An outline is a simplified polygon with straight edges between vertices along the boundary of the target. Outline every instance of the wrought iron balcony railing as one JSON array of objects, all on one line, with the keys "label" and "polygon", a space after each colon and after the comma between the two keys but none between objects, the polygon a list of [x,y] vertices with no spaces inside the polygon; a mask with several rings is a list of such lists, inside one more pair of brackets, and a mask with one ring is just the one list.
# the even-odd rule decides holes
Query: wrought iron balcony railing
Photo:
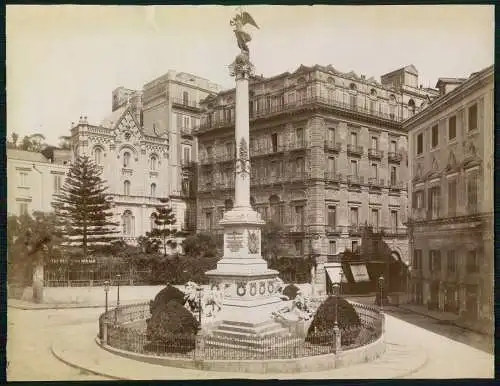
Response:
[{"label": "wrought iron balcony railing", "polygon": [[[400,114],[389,114],[375,110],[356,105],[352,105],[335,99],[318,96],[312,96],[303,98],[291,102],[264,107],[260,105],[258,110],[250,111],[250,119],[252,120],[274,116],[289,112],[298,109],[311,106],[316,106],[322,108],[334,108],[340,112],[360,114],[368,118],[373,117],[388,121],[399,122],[403,120]],[[199,132],[234,124],[234,115],[227,119],[214,119],[202,123],[195,129]]]},{"label": "wrought iron balcony railing", "polygon": [[200,105],[197,101],[182,99],[184,98],[171,98],[172,104],[177,106],[184,107],[192,108],[196,109],[200,109]]},{"label": "wrought iron balcony railing", "polygon": [[347,181],[349,185],[359,185],[363,184],[364,180],[364,178],[363,176],[353,175],[348,175],[347,177]]},{"label": "wrought iron balcony railing", "polygon": [[363,231],[364,227],[361,225],[349,225],[348,227],[348,231],[349,235],[361,235],[361,234]]},{"label": "wrought iron balcony railing", "polygon": [[304,224],[289,224],[291,225],[287,225],[288,231],[292,233],[302,233],[306,231],[306,225]]},{"label": "wrought iron balcony railing", "polygon": [[379,160],[383,158],[383,151],[373,148],[369,148],[368,153],[368,157],[371,159],[375,159]]},{"label": "wrought iron balcony railing", "polygon": [[400,181],[389,180],[389,188],[392,190],[403,190],[405,187],[405,183]]},{"label": "wrought iron balcony railing", "polygon": [[380,179],[373,177],[368,179],[368,185],[371,187],[375,188],[379,188],[383,187],[385,182],[384,179]]},{"label": "wrought iron balcony railing", "polygon": [[298,139],[289,142],[287,147],[288,149],[286,150],[291,150],[291,151],[295,150],[299,150],[307,148],[308,144],[308,142],[304,139]]},{"label": "wrought iron balcony railing", "polygon": [[325,150],[330,151],[337,152],[337,153],[341,151],[341,143],[331,140],[325,140],[324,144]]},{"label": "wrought iron balcony railing", "polygon": [[400,163],[402,159],[402,154],[398,152],[389,152],[388,155],[388,161],[394,163]]},{"label": "wrought iron balcony railing", "polygon": [[180,129],[180,133],[182,137],[186,138],[188,137],[192,137],[193,135],[193,129],[191,128],[185,127],[181,127]]},{"label": "wrought iron balcony railing", "polygon": [[326,225],[325,226],[325,230],[327,234],[341,234],[343,230],[344,227],[338,225],[334,225],[328,224]]},{"label": "wrought iron balcony railing", "polygon": [[326,170],[324,174],[326,182],[341,182],[343,177],[342,174],[334,172],[327,171]]},{"label": "wrought iron balcony railing", "polygon": [[359,157],[363,155],[363,147],[361,146],[349,144],[347,146],[347,151],[348,155],[356,156],[360,156]]}]

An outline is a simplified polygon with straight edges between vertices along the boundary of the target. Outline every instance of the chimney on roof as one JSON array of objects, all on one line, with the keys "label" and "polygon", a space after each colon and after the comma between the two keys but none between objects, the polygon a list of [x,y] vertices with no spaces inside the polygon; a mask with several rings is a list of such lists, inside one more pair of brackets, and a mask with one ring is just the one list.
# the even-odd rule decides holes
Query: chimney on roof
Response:
[{"label": "chimney on roof", "polygon": [[366,76],[365,75],[361,75],[361,79],[364,80],[366,79]]}]

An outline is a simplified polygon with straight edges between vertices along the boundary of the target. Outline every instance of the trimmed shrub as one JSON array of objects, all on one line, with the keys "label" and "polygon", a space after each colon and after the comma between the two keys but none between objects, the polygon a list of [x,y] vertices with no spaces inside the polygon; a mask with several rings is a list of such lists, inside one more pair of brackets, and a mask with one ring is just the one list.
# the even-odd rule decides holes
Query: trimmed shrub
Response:
[{"label": "trimmed shrub", "polygon": [[150,301],[150,309],[151,315],[155,314],[160,306],[165,306],[172,300],[178,303],[183,307],[185,300],[185,294],[180,290],[174,287],[169,284],[156,295],[153,301]]},{"label": "trimmed shrub", "polygon": [[147,325],[146,336],[149,341],[144,347],[146,351],[165,352],[178,352],[183,353],[191,351],[195,348],[196,340],[196,335],[199,329],[199,323],[191,313],[176,300],[171,300],[166,304],[160,303],[156,308],[154,313],[151,318],[146,321]]},{"label": "trimmed shrub", "polygon": [[[325,343],[330,344],[332,343],[336,312],[336,304],[337,300],[335,296],[330,296],[320,305],[308,330],[307,334],[306,341],[315,344]],[[361,329],[361,322],[359,317],[353,306],[349,302],[338,296],[338,315],[337,322],[342,333],[341,338],[342,345],[348,345],[353,343]],[[329,334],[330,339],[326,341],[318,337],[324,334]]]},{"label": "trimmed shrub", "polygon": [[293,284],[288,284],[284,289],[282,293],[286,296],[291,300],[295,299],[300,289],[300,288]]}]

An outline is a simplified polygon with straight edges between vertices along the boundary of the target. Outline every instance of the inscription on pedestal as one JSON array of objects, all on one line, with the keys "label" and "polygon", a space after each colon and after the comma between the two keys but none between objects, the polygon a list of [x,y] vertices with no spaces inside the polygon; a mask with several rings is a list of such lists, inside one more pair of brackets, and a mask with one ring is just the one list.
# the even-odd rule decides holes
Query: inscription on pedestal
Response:
[{"label": "inscription on pedestal", "polygon": [[243,233],[234,231],[231,233],[226,235],[226,245],[228,249],[232,252],[238,252],[243,246]]}]

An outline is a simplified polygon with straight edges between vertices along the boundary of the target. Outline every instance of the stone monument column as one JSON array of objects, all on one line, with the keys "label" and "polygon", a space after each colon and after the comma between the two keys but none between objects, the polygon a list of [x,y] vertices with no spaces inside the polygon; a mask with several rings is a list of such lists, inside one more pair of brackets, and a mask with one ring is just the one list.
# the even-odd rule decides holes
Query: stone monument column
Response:
[{"label": "stone monument column", "polygon": [[277,271],[268,269],[267,262],[261,257],[261,228],[265,223],[257,212],[252,209],[250,203],[250,170],[249,137],[249,101],[248,82],[253,70],[249,57],[249,51],[246,43],[250,41],[250,35],[242,30],[242,26],[249,23],[256,26],[254,20],[248,21],[249,13],[243,12],[232,20],[231,24],[235,26],[235,32],[241,52],[230,66],[231,74],[236,80],[236,110],[235,133],[236,147],[235,176],[235,203],[233,209],[225,213],[220,223],[224,229],[224,253],[215,270],[205,272],[213,284],[217,284],[224,293],[223,305],[218,318],[224,323],[236,323],[255,330],[265,322],[272,322],[270,314],[282,305],[276,286]]}]

